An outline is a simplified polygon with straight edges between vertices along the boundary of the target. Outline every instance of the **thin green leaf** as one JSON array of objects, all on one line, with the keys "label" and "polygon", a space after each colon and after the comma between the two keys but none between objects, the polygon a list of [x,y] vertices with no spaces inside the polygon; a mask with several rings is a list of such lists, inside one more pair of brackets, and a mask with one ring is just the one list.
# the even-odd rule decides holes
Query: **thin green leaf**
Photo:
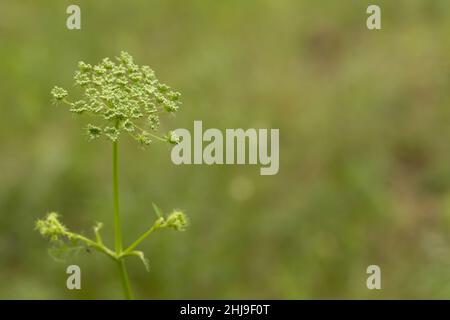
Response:
[{"label": "thin green leaf", "polygon": [[152,202],[152,205],[155,212],[158,218],[164,217],[163,216],[163,214],[161,210],[156,204]]},{"label": "thin green leaf", "polygon": [[148,273],[150,270],[149,260],[147,259],[142,251],[133,251],[129,253],[129,255],[133,255],[138,257],[144,265]]}]

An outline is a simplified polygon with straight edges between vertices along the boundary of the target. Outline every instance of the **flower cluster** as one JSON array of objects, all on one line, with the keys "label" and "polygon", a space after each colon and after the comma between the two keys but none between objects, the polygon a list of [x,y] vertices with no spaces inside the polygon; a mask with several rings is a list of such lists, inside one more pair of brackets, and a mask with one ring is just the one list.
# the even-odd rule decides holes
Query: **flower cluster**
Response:
[{"label": "flower cluster", "polygon": [[135,64],[131,55],[123,51],[115,62],[108,58],[104,58],[99,64],[93,66],[84,62],[79,62],[74,78],[76,85],[82,88],[84,92],[81,99],[72,101],[68,100],[68,92],[63,88],[55,87],[50,91],[55,103],[67,103],[70,107],[70,111],[76,114],[86,114],[98,117],[101,121],[95,124],[89,124],[86,128],[88,136],[93,140],[102,136],[116,142],[121,133],[127,133],[144,146],[150,144],[153,138],[175,144],[179,142],[177,135],[171,131],[163,137],[150,132],[158,130],[160,123],[160,114],[165,113],[173,114],[178,111],[181,104],[179,92],[173,90],[167,85],[160,82],[156,77],[154,71],[147,66],[139,66]]},{"label": "flower cluster", "polygon": [[66,227],[58,220],[59,214],[52,212],[47,214],[44,220],[39,219],[36,223],[36,228],[40,233],[44,237],[49,239],[55,242],[60,240],[60,237],[65,237],[68,233]]},{"label": "flower cluster", "polygon": [[177,231],[184,231],[187,225],[188,225],[188,221],[186,216],[182,211],[178,210],[174,210],[166,219],[165,222],[165,226],[171,228],[175,229]]},{"label": "flower cluster", "polygon": [[158,217],[151,228],[150,228],[126,249],[120,252],[115,252],[107,247],[103,242],[100,232],[103,224],[98,222],[93,228],[95,239],[89,238],[78,233],[71,232],[59,221],[59,214],[55,212],[51,212],[46,215],[44,219],[38,219],[35,226],[42,236],[49,239],[54,246],[52,252],[56,253],[54,258],[71,250],[71,244],[74,249],[80,248],[80,245],[95,249],[105,254],[115,260],[119,260],[128,256],[137,256],[142,262],[148,271],[149,267],[148,261],[145,257],[143,252],[135,250],[138,245],[153,232],[159,229],[170,228],[179,231],[184,231],[188,224],[188,220],[185,214],[180,210],[173,210],[166,218],[160,209],[153,203],[153,207]]},{"label": "flower cluster", "polygon": [[155,222],[152,228],[155,230],[162,228],[171,228],[177,231],[184,231],[188,225],[188,220],[186,216],[183,212],[179,210],[175,210],[166,217],[162,216],[162,215],[158,209],[154,209],[157,210],[158,218]]}]

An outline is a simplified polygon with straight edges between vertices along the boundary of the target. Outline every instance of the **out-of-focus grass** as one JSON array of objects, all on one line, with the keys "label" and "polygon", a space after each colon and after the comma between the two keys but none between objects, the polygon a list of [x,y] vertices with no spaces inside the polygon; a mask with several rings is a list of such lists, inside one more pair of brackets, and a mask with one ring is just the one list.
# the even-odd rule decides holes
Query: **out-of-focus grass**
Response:
[{"label": "out-of-focus grass", "polygon": [[[383,31],[371,32],[365,28],[367,1],[124,1],[77,1],[82,10],[82,31],[68,31],[65,27],[67,1],[2,1],[0,25],[0,147],[0,298],[121,298],[114,267],[95,253],[81,253],[64,263],[55,263],[46,253],[47,244],[33,229],[34,220],[50,210],[58,210],[72,229],[88,231],[94,221],[104,221],[106,236],[112,239],[112,217],[110,179],[110,151],[108,143],[88,143],[81,133],[81,125],[65,110],[51,106],[49,92],[53,85],[71,86],[72,73],[78,60],[93,62],[127,49],[139,63],[151,65],[159,77],[183,93],[184,108],[176,119],[170,120],[169,127],[192,127],[193,120],[203,120],[204,127],[231,128],[267,127],[280,128],[280,172],[276,176],[262,177],[255,166],[173,166],[167,145],[154,145],[147,152],[136,149],[133,141],[121,145],[121,202],[127,243],[152,222],[151,200],[164,208],[183,207],[191,217],[191,228],[183,234],[160,233],[146,243],[143,248],[150,260],[151,272],[147,273],[138,262],[129,262],[132,281],[140,298],[448,298],[450,294],[450,125],[450,60],[450,2],[443,0],[376,1],[382,6]],[[65,266],[74,263],[82,266],[82,290],[76,293],[65,289]],[[371,292],[365,288],[366,267],[371,264],[381,265],[383,291]]]}]

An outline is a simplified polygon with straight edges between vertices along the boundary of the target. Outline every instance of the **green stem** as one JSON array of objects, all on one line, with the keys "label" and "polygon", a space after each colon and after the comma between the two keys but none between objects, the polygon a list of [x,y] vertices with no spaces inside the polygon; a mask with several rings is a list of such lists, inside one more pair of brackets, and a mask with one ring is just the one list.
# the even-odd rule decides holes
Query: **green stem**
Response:
[{"label": "green stem", "polygon": [[[112,154],[113,162],[112,168],[113,182],[113,191],[114,213],[115,240],[115,247],[116,255],[119,256],[122,254],[122,235],[120,215],[119,206],[119,200],[118,177],[118,142],[114,140],[113,145],[113,150]],[[126,299],[131,299],[133,298],[126,268],[125,263],[122,258],[117,261],[124,293]]]},{"label": "green stem", "polygon": [[126,299],[128,300],[132,300],[133,296],[129,280],[128,281],[128,276],[126,267],[124,259],[118,259],[117,262],[119,268],[119,272],[121,276],[121,280],[124,293]]},{"label": "green stem", "polygon": [[117,254],[121,253],[122,249],[122,241],[121,222],[119,208],[119,201],[118,178],[118,142],[114,140],[113,145],[113,166],[112,171],[113,179],[113,191],[114,211],[114,215],[115,237],[115,248]]},{"label": "green stem", "polygon": [[153,232],[158,228],[154,226],[148,230],[148,231],[143,234],[132,244],[125,250],[123,251],[123,255],[126,255],[133,251],[139,244]]},{"label": "green stem", "polygon": [[71,239],[76,239],[83,242],[87,245],[96,249],[104,253],[111,258],[115,260],[117,260],[117,255],[112,251],[103,245],[97,242],[95,242],[90,239],[78,234],[71,233],[67,233],[68,238]]}]

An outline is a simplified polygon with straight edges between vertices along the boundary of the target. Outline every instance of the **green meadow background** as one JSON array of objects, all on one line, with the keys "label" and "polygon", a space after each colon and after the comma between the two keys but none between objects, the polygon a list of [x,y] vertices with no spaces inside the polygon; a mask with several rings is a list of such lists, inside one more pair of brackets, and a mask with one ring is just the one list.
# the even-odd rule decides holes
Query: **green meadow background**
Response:
[{"label": "green meadow background", "polygon": [[[125,243],[129,244],[153,222],[152,201],[164,209],[183,208],[190,217],[191,226],[184,234],[165,230],[154,235],[141,248],[150,260],[151,272],[147,272],[137,258],[127,262],[136,297],[143,299],[246,298],[304,299],[319,298],[450,298],[450,0],[344,1],[268,0],[124,1],[4,1],[0,4],[0,299],[114,299],[123,298],[115,264],[98,253],[82,251],[56,263],[48,254],[48,244],[34,229],[34,222],[50,210],[58,211],[69,228],[91,236],[91,225],[102,220],[106,242],[112,246],[113,226],[111,183],[111,147],[107,141],[89,142],[82,131],[83,121],[77,121],[65,108],[52,106],[49,92],[54,85],[72,88],[72,76],[79,59],[92,64],[107,56],[116,57],[122,49],[131,53],[138,64],[147,64],[155,70],[159,79],[182,92],[183,106],[176,118],[167,118],[164,129],[192,128],[194,120],[202,120],[204,128],[280,128],[280,172],[274,176],[259,176],[259,165],[174,166],[170,160],[170,146],[158,143],[143,151],[131,139],[120,140],[120,191]],[[366,30],[367,5],[376,3],[382,7],[382,31]],[[66,266],[76,264],[82,268],[82,291],[66,290]],[[382,291],[366,289],[366,268],[373,263],[382,269]],[[66,7],[72,3],[81,6],[82,30],[66,29]]]}]

